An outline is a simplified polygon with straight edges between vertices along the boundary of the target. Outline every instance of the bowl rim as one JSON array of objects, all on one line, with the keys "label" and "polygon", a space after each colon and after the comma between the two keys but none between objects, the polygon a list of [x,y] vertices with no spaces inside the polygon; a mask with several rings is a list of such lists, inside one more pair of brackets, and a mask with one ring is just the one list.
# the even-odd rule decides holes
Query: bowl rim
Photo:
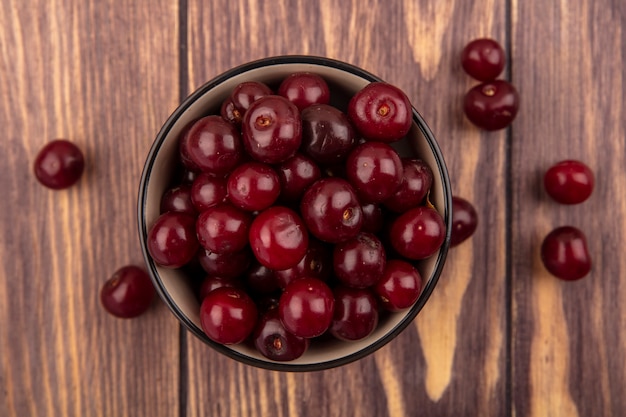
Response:
[{"label": "bowl rim", "polygon": [[452,219],[452,196],[450,180],[444,158],[432,132],[418,111],[412,105],[412,118],[429,145],[437,163],[437,171],[441,179],[444,197],[443,217],[446,228],[445,239],[440,249],[430,278],[426,283],[416,303],[408,310],[403,318],[389,331],[377,340],[361,349],[348,355],[321,362],[302,364],[259,359],[243,354],[211,340],[178,306],[171,297],[163,284],[155,264],[149,254],[146,242],[148,231],[145,216],[146,211],[148,183],[157,156],[170,131],[181,116],[199,98],[218,85],[235,76],[259,68],[287,64],[307,64],[330,67],[355,75],[371,82],[383,82],[383,80],[367,71],[351,64],[330,58],[308,55],[282,55],[255,60],[230,69],[208,81],[193,92],[173,111],[159,131],[149,151],[143,169],[139,185],[137,207],[137,218],[140,243],[144,259],[151,279],[160,297],[176,317],[190,332],[217,351],[240,362],[260,368],[277,371],[319,371],[344,365],[365,357],[373,353],[391,341],[410,324],[425,305],[438,281],[444,266],[450,242]]}]

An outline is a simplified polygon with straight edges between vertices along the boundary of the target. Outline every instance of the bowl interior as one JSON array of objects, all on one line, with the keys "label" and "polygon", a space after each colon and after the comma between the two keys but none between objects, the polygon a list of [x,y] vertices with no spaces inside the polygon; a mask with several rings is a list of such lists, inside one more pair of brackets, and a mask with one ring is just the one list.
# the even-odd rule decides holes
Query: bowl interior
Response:
[{"label": "bowl interior", "polygon": [[[172,174],[177,166],[178,138],[185,126],[197,119],[210,114],[218,114],[221,103],[240,82],[254,80],[276,87],[284,77],[294,72],[307,71],[317,73],[327,81],[331,89],[331,104],[346,109],[348,101],[353,94],[376,78],[362,71],[353,72],[336,66],[328,66],[324,63],[272,62],[267,66],[249,67],[238,72],[232,71],[206,85],[191,96],[172,116],[163,128],[154,144],[145,167],[139,204],[141,239],[150,272],[161,296],[175,314],[195,335],[228,355],[255,365],[277,369],[323,367],[330,364],[336,365],[356,359],[382,346],[407,325],[419,311],[430,294],[438,277],[447,251],[449,232],[439,253],[417,264],[423,279],[424,290],[415,306],[407,311],[391,314],[380,321],[378,327],[369,337],[355,342],[325,341],[319,344],[312,343],[310,349],[299,359],[285,363],[272,362],[247,345],[224,346],[213,343],[202,332],[199,317],[200,305],[186,275],[182,271],[162,268],[152,262],[145,249],[145,233],[159,215],[159,207],[162,194],[171,186]],[[449,229],[450,188],[443,160],[437,156],[439,152],[435,142],[424,134],[428,129],[415,110],[413,124],[407,138],[393,144],[402,156],[419,156],[433,169],[434,177],[430,200],[443,217]]]}]

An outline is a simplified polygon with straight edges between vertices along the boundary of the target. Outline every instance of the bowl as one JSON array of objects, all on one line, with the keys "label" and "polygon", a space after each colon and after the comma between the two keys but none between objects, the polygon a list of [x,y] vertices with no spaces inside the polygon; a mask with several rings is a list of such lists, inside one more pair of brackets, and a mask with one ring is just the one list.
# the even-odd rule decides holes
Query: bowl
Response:
[{"label": "bowl", "polygon": [[178,138],[182,130],[192,121],[210,114],[219,114],[221,103],[240,82],[255,80],[274,86],[291,73],[305,71],[316,73],[326,80],[331,90],[331,104],[345,109],[351,96],[369,83],[382,80],[367,71],[346,63],[322,57],[306,56],[280,56],[250,62],[227,71],[208,82],[191,94],[171,115],[160,130],[150,150],[141,176],[138,199],[138,224],[141,246],[149,274],[160,296],[171,311],[191,333],[214,349],[238,361],[261,368],[283,371],[317,371],[343,365],[369,355],[390,341],[409,325],[426,303],[437,282],[443,268],[449,245],[451,225],[451,189],[448,174],[443,157],[433,134],[419,113],[413,108],[413,123],[408,135],[393,145],[401,156],[416,155],[428,163],[435,175],[429,199],[441,215],[446,226],[445,240],[438,252],[429,258],[415,263],[423,279],[423,289],[417,301],[410,309],[385,316],[371,335],[359,341],[349,342],[331,340],[315,343],[298,359],[288,362],[278,362],[267,359],[247,344],[223,345],[210,340],[203,331],[200,324],[200,304],[192,287],[190,279],[182,269],[169,269],[161,267],[152,260],[147,249],[147,235],[150,227],[159,215],[161,195],[171,186],[172,177],[178,163]]}]

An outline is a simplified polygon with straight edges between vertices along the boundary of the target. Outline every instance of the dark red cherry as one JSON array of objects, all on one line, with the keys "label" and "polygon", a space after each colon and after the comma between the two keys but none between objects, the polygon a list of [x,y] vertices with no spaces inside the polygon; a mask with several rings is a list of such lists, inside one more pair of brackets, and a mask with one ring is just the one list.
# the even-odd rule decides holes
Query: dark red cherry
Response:
[{"label": "dark red cherry", "polygon": [[334,297],[330,288],[323,281],[313,278],[303,278],[292,281],[285,289],[279,300],[279,316],[282,323],[289,332],[300,337],[310,338],[318,336],[325,332],[329,327],[333,318],[334,308]]},{"label": "dark red cherry", "polygon": [[243,112],[238,109],[232,99],[230,97],[223,101],[220,110],[220,114],[222,118],[235,125],[240,126],[243,119]]},{"label": "dark red cherry", "polygon": [[178,142],[178,148],[180,160],[184,168],[189,171],[197,173],[201,171],[201,168],[194,162],[192,160],[188,152],[189,133],[192,127],[198,120],[194,120],[194,121],[187,124],[179,135]]},{"label": "dark red cherry", "polygon": [[344,160],[355,144],[356,138],[354,130],[346,115],[338,109],[332,106],[323,104],[309,106],[301,112],[302,122],[302,150],[309,156],[319,164],[330,165],[339,163]]},{"label": "dark red cherry", "polygon": [[443,220],[437,211],[429,207],[421,206],[412,209],[406,212],[393,221],[390,231],[391,245],[400,255],[406,258],[416,260],[423,259],[429,257],[437,252],[441,246],[445,238],[445,226]]},{"label": "dark red cherry", "polygon": [[162,214],[169,211],[183,212],[192,215],[196,215],[197,213],[196,209],[193,204],[191,198],[191,186],[188,184],[184,184],[172,188],[166,191],[162,196],[160,210]]},{"label": "dark red cherry", "polygon": [[251,264],[253,257],[249,248],[246,248],[241,251],[233,253],[224,254],[220,254],[207,250],[201,249],[198,255],[198,261],[201,267],[210,275],[220,276],[226,278],[234,278],[242,276]]},{"label": "dark red cherry", "polygon": [[219,204],[226,202],[228,193],[227,192],[226,180],[224,178],[216,177],[206,173],[200,173],[192,183],[190,197],[193,205],[198,212],[201,212]]},{"label": "dark red cherry", "polygon": [[309,239],[305,224],[296,212],[288,208],[280,206],[273,206],[259,213],[253,221],[249,231],[249,241],[254,255],[259,262],[270,269],[279,270],[290,268],[298,264],[305,254],[307,250]]},{"label": "dark red cherry", "polygon": [[235,206],[248,211],[259,211],[269,207],[275,202],[281,192],[278,174],[271,166],[257,162],[248,162],[237,167],[229,176],[227,182],[228,198]]},{"label": "dark red cherry", "polygon": [[69,187],[76,183],[80,178],[84,170],[84,157],[82,151],[73,143],[69,141],[61,139],[57,139],[50,142],[43,147],[39,152],[34,162],[34,172],[37,179],[41,184],[51,189],[64,189]]},{"label": "dark red cherry", "polygon": [[208,209],[199,214],[196,224],[196,232],[200,243],[204,248],[217,253],[232,253],[240,251],[246,247],[248,243],[248,233],[252,219],[251,214],[243,210],[228,204],[222,204]]},{"label": "dark red cherry", "polygon": [[332,274],[332,253],[326,245],[315,239],[309,239],[309,244],[306,252],[304,256],[296,266],[283,270],[274,271],[277,282],[280,288],[284,289],[293,280],[305,277],[316,278],[324,281],[328,281]]},{"label": "dark red cherry", "polygon": [[330,91],[326,82],[323,78],[316,74],[308,72],[300,72],[296,73],[292,73],[283,80],[278,89],[278,94],[284,97],[293,103],[301,110],[315,104],[327,104],[330,99]]},{"label": "dark red cherry", "polygon": [[252,335],[256,349],[265,357],[275,361],[292,361],[302,356],[309,346],[309,339],[296,336],[286,330],[279,318],[278,308],[271,308],[262,315]]},{"label": "dark red cherry", "polygon": [[565,280],[577,280],[583,278],[590,272],[592,265],[592,261],[588,251],[587,242],[586,238],[583,232],[576,228],[571,226],[563,226],[553,230],[545,237],[541,247],[541,258],[544,265],[549,272],[556,277]]},{"label": "dark red cherry", "polygon": [[280,289],[277,278],[274,271],[255,261],[245,274],[244,278],[247,288],[252,292],[258,294],[263,294],[265,295],[274,293]]},{"label": "dark red cherry", "polygon": [[390,145],[380,142],[366,142],[356,147],[348,156],[346,164],[346,174],[349,181],[356,191],[361,201],[372,203],[382,202],[393,195],[401,184],[403,176],[403,168],[401,160],[398,154]]},{"label": "dark red cherry", "polygon": [[347,241],[336,244],[333,253],[333,266],[336,277],[346,286],[357,288],[365,288],[374,285],[381,277],[385,267],[386,259],[386,253],[382,243],[374,234],[362,232],[354,238]]},{"label": "dark red cherry", "polygon": [[387,199],[383,203],[386,208],[397,213],[402,213],[421,204],[431,188],[433,180],[433,174],[431,169],[423,160],[415,158],[402,158],[403,176],[401,183],[397,190]]},{"label": "dark red cherry", "polygon": [[544,176],[544,187],[549,196],[559,203],[564,204],[578,204],[587,200],[593,192],[594,184],[594,176],[592,170],[581,161],[573,160],[565,160],[555,164],[548,169]]},{"label": "dark red cherry", "polygon": [[366,139],[385,142],[392,142],[400,139],[406,135],[410,129],[412,122],[412,108],[409,100],[402,90],[390,84],[374,81],[355,94],[349,103],[348,114],[357,129]]},{"label": "dark red cherry", "polygon": [[240,161],[242,154],[242,149],[240,135],[236,127],[219,116],[211,115],[203,118],[194,123],[186,137],[181,143],[181,154],[186,154],[192,162],[202,170],[217,175],[224,175],[230,172]]},{"label": "dark red cherry", "polygon": [[321,177],[321,172],[319,166],[310,158],[300,153],[296,153],[293,157],[283,162],[276,167],[277,172],[279,177],[281,192],[280,196],[281,200],[289,203],[299,201],[306,189]]},{"label": "dark red cherry", "polygon": [[475,231],[477,227],[478,219],[476,210],[470,202],[458,196],[453,196],[452,203],[452,227],[451,232],[450,247],[458,245],[470,237]]},{"label": "dark red cherry", "polygon": [[295,105],[283,97],[270,95],[263,97],[254,102],[246,112],[242,124],[243,142],[245,149],[251,157],[258,161],[270,164],[280,163],[293,156],[300,146],[302,137],[302,125],[299,111]]},{"label": "dark red cherry", "polygon": [[150,278],[145,270],[136,266],[130,265],[118,269],[105,283],[101,289],[100,294],[100,300],[103,307],[111,314],[121,318],[131,318],[136,317],[144,313],[151,305],[155,297],[156,292]]},{"label": "dark red cherry", "polygon": [[186,264],[192,260],[196,254],[199,246],[195,230],[195,217],[184,213],[176,212],[168,212],[159,216],[148,232],[147,241],[148,250],[153,260],[158,264],[164,267],[174,268],[178,268]]},{"label": "dark red cherry", "polygon": [[206,296],[202,302],[200,310],[200,320],[202,329],[210,339],[216,342],[224,344],[235,344],[243,342],[251,333],[255,326],[258,314],[256,306],[254,302],[247,294],[244,290],[230,287],[222,287],[212,291]]},{"label": "dark red cherry", "polygon": [[363,215],[362,230],[364,232],[375,233],[379,233],[382,229],[384,224],[383,217],[383,212],[381,208],[378,204],[369,203],[361,206],[362,211]]},{"label": "dark red cherry", "polygon": [[212,276],[208,275],[210,276],[205,277],[200,286],[199,292],[199,296],[200,302],[212,291],[218,288],[224,287],[243,288],[241,281],[231,278],[227,278],[219,276]]},{"label": "dark red cherry", "polygon": [[234,88],[231,94],[230,99],[233,103],[235,109],[237,109],[242,116],[250,107],[253,103],[262,97],[274,94],[272,91],[266,84],[255,81],[247,81],[239,84]]},{"label": "dark red cherry", "polygon": [[370,289],[358,289],[341,286],[337,286],[333,291],[335,302],[333,320],[329,330],[332,335],[341,340],[351,341],[363,339],[371,334],[375,329],[378,323],[378,304],[376,297]]},{"label": "dark red cherry", "polygon": [[468,43],[464,48],[461,55],[461,64],[466,73],[472,77],[480,81],[490,81],[496,79],[501,73],[505,65],[505,54],[503,49],[497,41],[487,38],[478,38]]},{"label": "dark red cherry", "polygon": [[309,187],[301,199],[300,210],[304,220],[310,232],[319,239],[326,242],[335,243],[347,240],[355,236],[359,233],[363,221],[361,207],[353,187],[345,180],[338,178],[322,178]]},{"label": "dark red cherry", "polygon": [[466,94],[464,100],[464,110],[465,114],[470,121],[478,127],[489,131],[493,131],[505,128],[514,120],[517,114],[519,106],[519,94],[513,85],[503,80],[494,80],[489,82],[477,85],[469,90]]},{"label": "dark red cherry", "polygon": [[417,301],[422,289],[422,280],[420,275],[416,268],[406,261],[398,260],[389,260],[387,264],[381,280],[373,287],[378,296],[384,309],[394,312],[405,310],[410,307]]}]

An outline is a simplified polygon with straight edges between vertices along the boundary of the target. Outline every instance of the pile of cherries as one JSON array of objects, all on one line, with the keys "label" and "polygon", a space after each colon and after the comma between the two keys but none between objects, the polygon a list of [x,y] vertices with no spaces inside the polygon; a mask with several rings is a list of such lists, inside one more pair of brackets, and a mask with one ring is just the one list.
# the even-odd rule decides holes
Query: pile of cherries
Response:
[{"label": "pile of cherries", "polygon": [[252,343],[262,355],[277,361],[293,360],[302,355],[314,338],[331,336],[348,342],[369,336],[377,326],[380,314],[408,309],[417,301],[422,289],[422,279],[414,263],[434,255],[443,243],[446,231],[443,219],[427,199],[434,178],[430,167],[418,157],[401,157],[391,144],[405,137],[412,126],[412,108],[408,98],[397,86],[373,81],[351,97],[345,112],[331,104],[331,91],[323,78],[311,72],[289,74],[273,91],[269,86],[253,80],[237,85],[221,106],[220,114],[211,114],[193,122],[179,136],[180,160],[186,171],[181,180],[163,194],[161,212],[146,237],[150,255],[157,264],[170,268],[201,266],[204,278],[199,284],[201,328],[211,340],[223,344]]}]

